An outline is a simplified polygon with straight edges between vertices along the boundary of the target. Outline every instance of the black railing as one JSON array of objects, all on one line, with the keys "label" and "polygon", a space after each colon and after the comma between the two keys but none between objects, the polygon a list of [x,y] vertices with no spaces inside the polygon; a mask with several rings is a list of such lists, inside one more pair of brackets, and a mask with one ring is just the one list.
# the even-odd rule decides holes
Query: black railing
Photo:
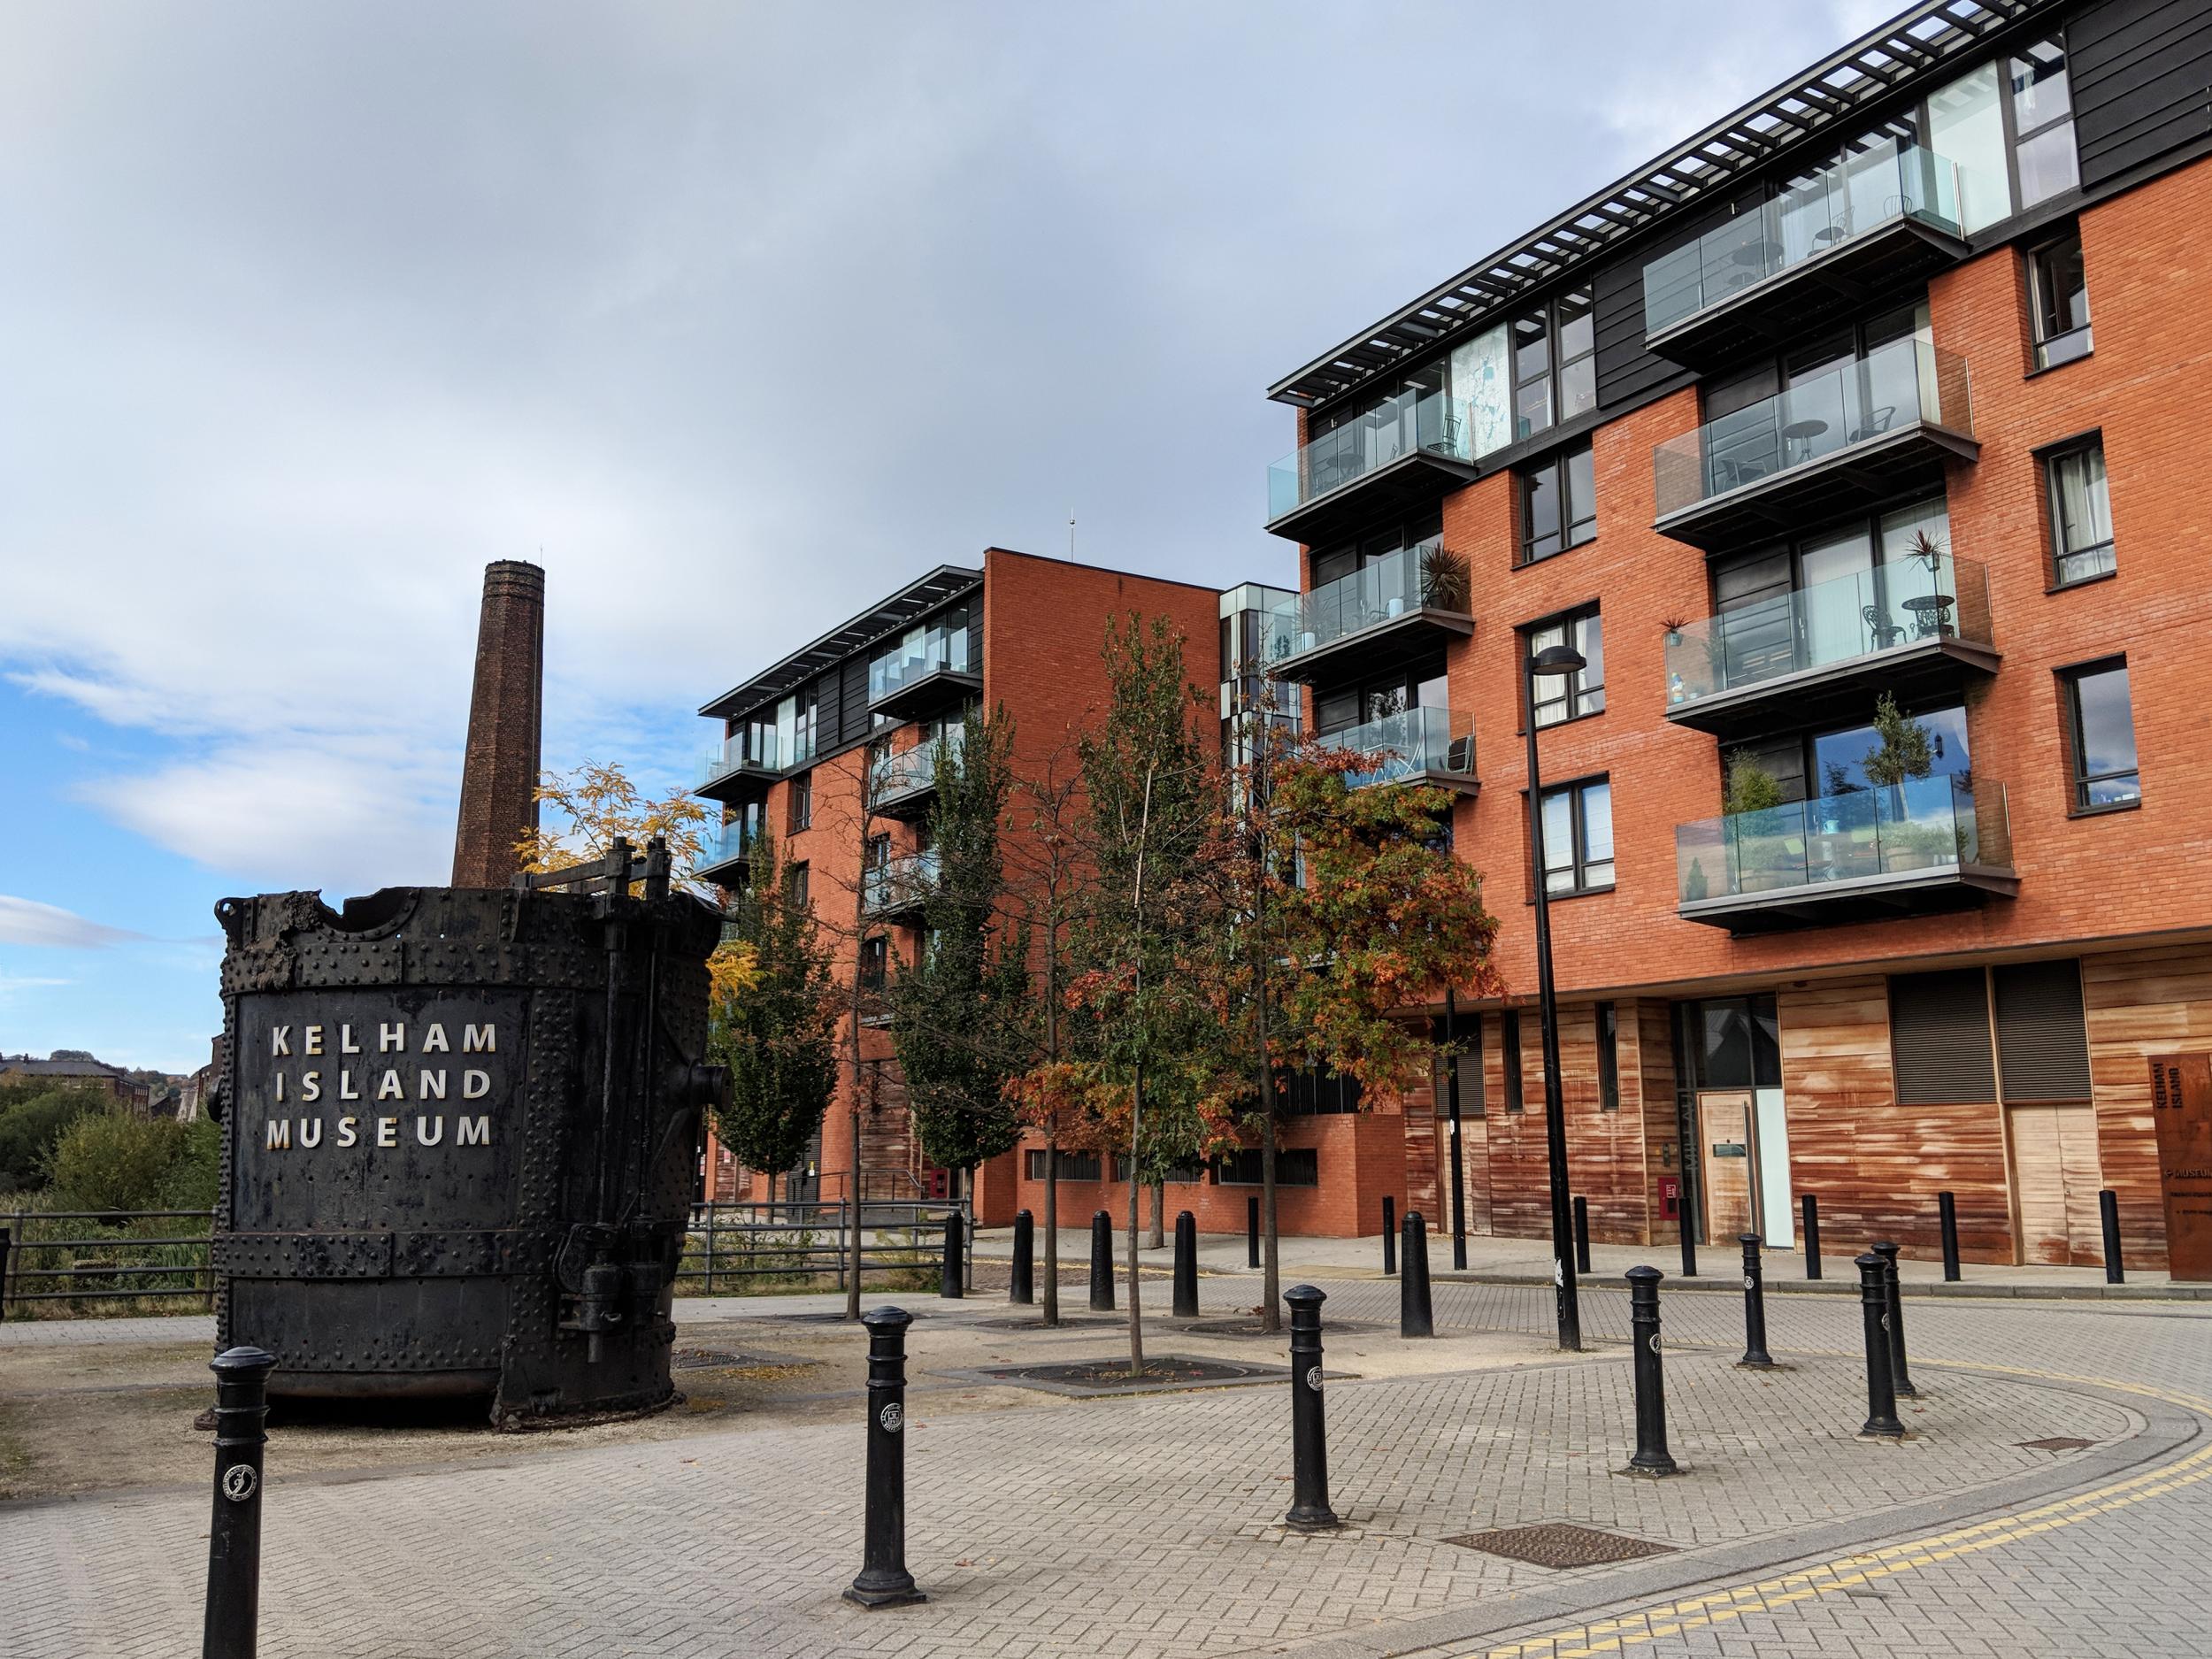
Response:
[{"label": "black railing", "polygon": [[[966,1202],[864,1199],[856,1209],[843,1199],[698,1203],[693,1204],[675,1284],[691,1294],[742,1294],[768,1281],[833,1279],[841,1289],[852,1264],[853,1234],[858,1233],[862,1284],[870,1273],[933,1271],[941,1265],[946,1220],[952,1214],[971,1220]],[[963,1225],[966,1277],[972,1279],[974,1228]]]},{"label": "black railing", "polygon": [[[0,1263],[0,1313],[23,1303],[192,1300],[211,1310],[216,1286],[211,1257],[212,1211],[204,1210],[173,1210],[0,1211],[11,1243]],[[128,1231],[152,1223],[165,1224],[149,1233]]]}]

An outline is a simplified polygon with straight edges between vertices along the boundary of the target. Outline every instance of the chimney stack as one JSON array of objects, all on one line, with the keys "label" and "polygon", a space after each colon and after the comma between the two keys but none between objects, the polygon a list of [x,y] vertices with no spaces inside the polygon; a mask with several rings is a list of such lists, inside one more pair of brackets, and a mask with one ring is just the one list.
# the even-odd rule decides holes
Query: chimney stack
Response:
[{"label": "chimney stack", "polygon": [[544,572],[526,561],[496,561],[486,567],[451,884],[457,887],[503,887],[519,867],[514,844],[540,821],[535,794],[541,760]]}]

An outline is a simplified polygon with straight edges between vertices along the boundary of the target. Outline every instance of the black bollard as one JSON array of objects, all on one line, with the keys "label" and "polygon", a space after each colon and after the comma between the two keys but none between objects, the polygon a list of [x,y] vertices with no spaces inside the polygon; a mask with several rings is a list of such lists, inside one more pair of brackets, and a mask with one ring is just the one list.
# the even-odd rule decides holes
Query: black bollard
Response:
[{"label": "black bollard", "polygon": [[4,1312],[7,1292],[7,1275],[12,1246],[12,1228],[0,1226],[0,1312]]},{"label": "black bollard", "polygon": [[1944,1281],[1958,1282],[1962,1278],[1955,1194],[1947,1190],[1939,1194],[1939,1214]]},{"label": "black bollard", "polygon": [[1195,1217],[1192,1211],[1183,1210],[1176,1217],[1173,1274],[1173,1317],[1195,1319],[1200,1312],[1197,1279]]},{"label": "black bollard", "polygon": [[1249,1268],[1258,1270],[1262,1264],[1260,1216],[1260,1198],[1256,1195],[1249,1195],[1248,1199],[1248,1263]]},{"label": "black bollard", "polygon": [[1013,1252],[1010,1277],[1010,1302],[1016,1304],[1033,1304],[1034,1222],[1031,1210],[1024,1209],[1018,1211],[1013,1228]]},{"label": "black bollard", "polygon": [[267,1378],[276,1363],[274,1356],[257,1348],[238,1346],[218,1356],[210,1364],[217,1377],[215,1465],[202,1659],[253,1659],[257,1651],[263,1476]]},{"label": "black bollard", "polygon": [[1681,1257],[1684,1279],[1694,1279],[1697,1274],[1695,1221],[1685,1207],[1679,1224]]},{"label": "black bollard", "polygon": [[[2116,1192],[2107,1188],[2099,1194],[2102,1231],[2106,1283],[2116,1284],[2124,1283],[2121,1238]],[[4,1236],[0,1234],[0,1263],[4,1262]]]},{"label": "black bollard", "polygon": [[1663,1273],[1648,1265],[1639,1265],[1626,1273],[1630,1289],[1637,1448],[1626,1472],[1655,1478],[1680,1472],[1667,1447],[1658,1289]]},{"label": "black bollard", "polygon": [[905,1494],[904,1445],[905,1335],[913,1316],[900,1308],[886,1306],[862,1316],[869,1335],[867,1394],[868,1417],[864,1566],[843,1597],[868,1609],[926,1601],[905,1564]]},{"label": "black bollard", "polygon": [[1902,1313],[1901,1288],[1897,1268],[1898,1245],[1891,1240],[1874,1243],[1873,1251],[1883,1261],[1887,1322],[1886,1328],[1891,1357],[1893,1390],[1899,1397],[1916,1397],[1918,1391],[1909,1377]]},{"label": "black bollard", "polygon": [[945,1225],[940,1293],[941,1298],[959,1299],[963,1297],[963,1217],[957,1210],[949,1212]]},{"label": "black bollard", "polygon": [[1409,1210],[1403,1220],[1401,1257],[1401,1333],[1402,1337],[1429,1337],[1433,1335],[1432,1309],[1425,1221],[1419,1210]]},{"label": "black bollard", "polygon": [[1396,1246],[1396,1225],[1394,1197],[1386,1195],[1381,1199],[1383,1272],[1386,1277],[1393,1276],[1399,1271]]},{"label": "black bollard", "polygon": [[1809,1280],[1816,1280],[1822,1278],[1816,1196],[1808,1193],[1802,1199],[1802,1225],[1807,1277]]},{"label": "black bollard", "polygon": [[1587,1202],[1586,1196],[1576,1195],[1572,1202],[1572,1217],[1578,1272],[1586,1274],[1593,1272],[1591,1261]]},{"label": "black bollard", "polygon": [[1768,1350],[1763,1308],[1763,1269],[1761,1253],[1763,1240],[1758,1233],[1747,1233],[1739,1235],[1743,1252],[1746,1337],[1746,1348],[1739,1366],[1755,1369],[1777,1369]]},{"label": "black bollard", "polygon": [[1111,1222],[1108,1211],[1101,1210],[1094,1213],[1092,1225],[1089,1307],[1095,1311],[1114,1311],[1116,1305],[1111,1256]]},{"label": "black bollard", "polygon": [[1290,1308],[1289,1352],[1293,1395],[1294,1505],[1285,1517],[1287,1526],[1305,1532],[1333,1529],[1340,1524],[1329,1502],[1323,1400],[1324,1379],[1320,1310],[1326,1294],[1314,1286],[1301,1284],[1283,1294]]},{"label": "black bollard", "polygon": [[1861,1431],[1862,1436],[1901,1439],[1905,1432],[1897,1414],[1888,1336],[1888,1296],[1882,1258],[1870,1250],[1855,1259],[1860,1273],[1869,1407],[1869,1415]]}]

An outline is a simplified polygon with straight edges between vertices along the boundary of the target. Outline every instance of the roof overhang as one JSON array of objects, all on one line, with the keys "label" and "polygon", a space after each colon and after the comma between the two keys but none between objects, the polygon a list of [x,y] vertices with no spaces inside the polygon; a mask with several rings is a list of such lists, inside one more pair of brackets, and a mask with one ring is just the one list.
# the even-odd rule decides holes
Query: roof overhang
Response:
[{"label": "roof overhang", "polygon": [[698,710],[702,716],[726,719],[742,715],[791,691],[824,671],[981,587],[984,572],[973,568],[941,565],[897,592],[844,622],[757,675],[715,698]]}]

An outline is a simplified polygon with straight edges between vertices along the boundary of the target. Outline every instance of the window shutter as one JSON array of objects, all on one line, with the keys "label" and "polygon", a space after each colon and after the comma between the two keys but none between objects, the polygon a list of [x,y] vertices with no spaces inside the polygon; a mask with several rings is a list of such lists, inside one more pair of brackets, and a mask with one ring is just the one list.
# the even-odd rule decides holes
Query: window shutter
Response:
[{"label": "window shutter", "polygon": [[1981,969],[1893,976],[1890,979],[1891,1028],[1897,1102],[1901,1105],[1993,1102],[1997,1099],[1985,973]]},{"label": "window shutter", "polygon": [[1994,969],[1996,1028],[2004,1096],[2008,1102],[2083,1101],[2092,1096],[2079,968],[2075,959],[2004,965]]}]

